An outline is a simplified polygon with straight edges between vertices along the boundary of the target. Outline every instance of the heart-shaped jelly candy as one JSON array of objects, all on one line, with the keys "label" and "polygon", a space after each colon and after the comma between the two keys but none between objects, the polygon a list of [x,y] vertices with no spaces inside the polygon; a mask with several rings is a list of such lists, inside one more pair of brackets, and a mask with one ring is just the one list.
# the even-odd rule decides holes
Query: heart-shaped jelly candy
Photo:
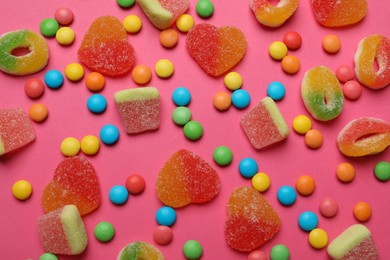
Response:
[{"label": "heart-shaped jelly candy", "polygon": [[226,72],[236,65],[245,55],[247,46],[245,36],[238,28],[231,26],[216,27],[209,24],[197,24],[188,33],[186,39],[186,45],[189,53],[207,74],[214,76],[219,76]]},{"label": "heart-shaped jelly candy", "polygon": [[225,238],[230,247],[238,251],[247,252],[251,251],[257,248],[274,237],[279,231],[281,222],[278,215],[272,206],[268,202],[258,191],[251,187],[244,186],[234,190],[229,199],[228,206],[227,205],[228,214],[225,226]]},{"label": "heart-shaped jelly candy", "polygon": [[211,166],[211,165],[202,158],[191,152],[183,149],[175,152],[162,168],[158,177],[157,184],[157,195],[161,202],[172,207],[177,208],[185,206],[191,203],[204,203],[213,199],[218,193],[220,189],[220,180],[218,174]]},{"label": "heart-shaped jelly candy", "polygon": [[94,71],[110,76],[120,76],[130,71],[135,61],[135,55],[133,46],[127,41],[127,34],[122,22],[115,17],[109,16],[103,16],[96,19],[92,24],[85,35],[81,45],[78,51],[78,58],[89,68]]},{"label": "heart-shaped jelly candy", "polygon": [[67,158],[60,163],[56,169],[52,180],[44,189],[42,196],[42,206],[47,213],[67,205],[72,204],[76,205],[81,215],[89,213],[98,208],[101,202],[101,194],[100,185],[94,168],[88,160],[82,157],[77,156],[73,157]]}]

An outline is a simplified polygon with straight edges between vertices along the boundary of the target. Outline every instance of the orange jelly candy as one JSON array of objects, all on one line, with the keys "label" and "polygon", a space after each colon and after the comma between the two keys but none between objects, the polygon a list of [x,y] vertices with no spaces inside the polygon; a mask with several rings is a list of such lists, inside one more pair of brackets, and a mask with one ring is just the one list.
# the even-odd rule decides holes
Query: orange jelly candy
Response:
[{"label": "orange jelly candy", "polygon": [[254,13],[258,21],[262,24],[271,27],[278,27],[282,25],[285,21],[293,15],[298,6],[299,0],[282,0],[277,2],[279,3],[275,6],[271,4],[269,0],[250,0],[250,7]]},{"label": "orange jelly candy", "polygon": [[78,51],[78,56],[81,62],[82,62],[90,69],[105,75],[112,76],[119,76],[128,73],[134,64],[135,60],[135,55],[133,46],[127,41],[127,34],[122,22],[117,18],[110,16],[103,16],[96,19],[88,30]]},{"label": "orange jelly candy", "polygon": [[230,247],[238,251],[249,252],[257,248],[274,237],[280,229],[281,221],[275,210],[261,194],[252,187],[244,186],[234,190],[229,199],[227,208],[228,214],[225,226],[225,238]]},{"label": "orange jelly candy", "polygon": [[359,44],[354,58],[355,64],[355,72],[358,79],[361,83],[368,87],[372,89],[380,89],[385,87],[390,84],[390,40],[384,36],[378,34],[374,34],[367,37],[361,40]]},{"label": "orange jelly candy", "polygon": [[212,76],[219,76],[231,69],[233,67],[242,59],[246,52],[247,46],[245,36],[238,28],[231,26],[223,26],[219,28],[209,24],[197,24],[188,33],[186,39],[186,44],[188,52],[206,73]]},{"label": "orange jelly candy", "polygon": [[187,150],[182,149],[173,154],[171,158],[166,163],[161,170],[157,180],[157,195],[161,202],[174,208],[177,208],[185,206],[191,203],[204,203],[213,199],[218,193],[220,189],[220,180],[218,174],[211,166],[211,165],[202,158],[195,154]]},{"label": "orange jelly candy", "polygon": [[317,20],[321,25],[328,27],[334,27],[350,25],[358,22],[363,19],[366,15],[367,11],[367,0],[312,0],[312,9]]},{"label": "orange jelly candy", "polygon": [[355,157],[362,156],[379,153],[385,150],[390,144],[390,124],[380,119],[369,117],[363,117],[351,121],[341,130],[337,138],[337,143],[338,147],[342,154],[349,156]]},{"label": "orange jelly candy", "polygon": [[73,204],[78,208],[81,216],[91,212],[99,207],[101,202],[101,192],[99,182],[94,168],[88,160],[82,157],[74,156],[63,160],[56,169],[52,180],[44,189],[42,196],[42,206],[46,212],[50,212],[66,205]]}]

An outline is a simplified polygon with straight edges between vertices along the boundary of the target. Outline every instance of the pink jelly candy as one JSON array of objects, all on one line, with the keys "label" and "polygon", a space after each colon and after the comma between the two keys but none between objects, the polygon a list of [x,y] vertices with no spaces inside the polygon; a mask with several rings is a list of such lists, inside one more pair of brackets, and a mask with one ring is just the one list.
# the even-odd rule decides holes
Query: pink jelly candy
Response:
[{"label": "pink jelly candy", "polygon": [[101,200],[101,192],[99,182],[94,168],[88,160],[82,157],[74,156],[63,160],[56,169],[52,180],[44,189],[42,196],[42,206],[47,213],[69,204],[74,204],[78,209],[81,216],[91,212],[100,206]]},{"label": "pink jelly candy", "polygon": [[380,119],[369,117],[363,117],[350,121],[339,133],[337,139],[337,144],[339,149],[341,153],[347,156],[357,157],[362,156],[379,153],[385,150],[390,144],[390,124]]},{"label": "pink jelly candy", "polygon": [[115,93],[114,97],[117,108],[120,114],[127,133],[132,134],[140,133],[146,131],[159,129],[160,123],[160,98],[159,91],[153,87],[142,87],[138,88],[135,88],[123,90]]},{"label": "pink jelly candy", "polygon": [[179,16],[186,12],[190,5],[189,0],[136,0],[145,14],[153,25],[159,29],[163,30],[167,28],[173,24]]},{"label": "pink jelly candy", "polygon": [[260,193],[252,187],[244,186],[234,190],[229,199],[227,208],[228,214],[225,226],[225,238],[230,247],[236,250],[244,252],[249,252],[257,248],[274,237],[279,232],[281,221],[278,215],[272,206]]},{"label": "pink jelly candy", "polygon": [[236,65],[245,55],[247,47],[245,36],[238,28],[231,26],[223,26],[219,28],[209,24],[197,24],[187,33],[186,42],[187,50],[192,57],[206,73],[212,76],[219,76],[226,72]]},{"label": "pink jelly candy", "polygon": [[40,217],[38,220],[38,229],[41,241],[44,251],[56,254],[76,255],[81,253],[86,249],[88,242],[86,231],[82,219],[76,206],[72,205],[67,205]]},{"label": "pink jelly candy", "polygon": [[103,16],[96,19],[86,33],[78,51],[78,56],[81,62],[82,62],[90,69],[105,75],[112,76],[119,76],[128,73],[131,69],[135,61],[135,55],[133,46],[127,41],[127,34],[122,22],[117,18],[110,16]]},{"label": "pink jelly candy", "polygon": [[211,166],[211,165],[202,158],[191,152],[183,149],[176,152],[171,157],[164,165],[159,174],[157,181],[157,195],[161,202],[169,206],[176,208],[182,207],[192,203],[204,203],[213,199],[218,193],[220,189],[220,180],[218,174]]},{"label": "pink jelly candy", "polygon": [[271,98],[267,97],[258,103],[258,104],[242,117],[240,123],[249,140],[254,148],[259,149],[263,148],[270,145],[281,141],[287,138],[289,134],[289,129],[275,102]]},{"label": "pink jelly candy", "polygon": [[338,260],[353,260],[358,259],[375,260],[379,259],[379,254],[375,243],[372,237],[369,229],[363,225],[359,224],[354,224],[345,230],[330,243],[327,249],[328,254],[331,259]]},{"label": "pink jelly candy", "polygon": [[0,109],[0,156],[7,153],[22,147],[35,140],[35,133],[30,121],[26,113],[23,109],[19,108],[13,109]]}]

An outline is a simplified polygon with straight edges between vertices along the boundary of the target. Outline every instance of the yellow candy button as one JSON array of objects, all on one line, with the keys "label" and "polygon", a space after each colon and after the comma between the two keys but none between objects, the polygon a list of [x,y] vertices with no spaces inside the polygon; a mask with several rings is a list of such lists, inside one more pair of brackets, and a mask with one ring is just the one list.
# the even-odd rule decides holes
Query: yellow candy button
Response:
[{"label": "yellow candy button", "polygon": [[288,51],[287,47],[283,42],[279,41],[274,41],[269,47],[269,53],[272,58],[276,60],[281,60],[287,55],[287,51]]},{"label": "yellow candy button", "polygon": [[81,141],[81,148],[82,152],[88,155],[94,155],[98,152],[100,147],[100,143],[98,138],[92,135],[88,135],[84,137],[83,138]]},{"label": "yellow candy button", "polygon": [[236,72],[231,72],[227,74],[224,79],[224,83],[225,85],[228,89],[233,91],[234,90],[241,88],[243,82],[242,78],[240,74]]},{"label": "yellow candy button", "polygon": [[299,134],[306,134],[312,127],[312,123],[309,117],[308,117],[304,115],[299,115],[295,117],[293,121],[293,130]]},{"label": "yellow candy button", "polygon": [[252,184],[255,189],[261,192],[264,192],[268,190],[270,186],[270,179],[268,175],[264,173],[260,172],[259,172],[252,177]]},{"label": "yellow candy button", "polygon": [[130,33],[137,33],[141,30],[142,26],[142,23],[139,17],[135,15],[129,15],[124,19],[123,24],[124,26],[126,31]]},{"label": "yellow candy button", "polygon": [[325,248],[328,242],[328,236],[325,230],[324,230],[320,228],[314,228],[309,234],[309,242],[312,247],[316,249],[320,249]]},{"label": "yellow candy button", "polygon": [[70,157],[70,156],[74,156],[78,154],[80,150],[80,143],[77,139],[72,137],[68,137],[63,140],[61,144],[61,151],[63,155]]},{"label": "yellow candy button", "polygon": [[65,74],[68,79],[72,81],[78,81],[82,79],[84,75],[84,70],[83,66],[78,63],[72,63],[68,65],[67,66],[65,69]]},{"label": "yellow candy button", "polygon": [[161,59],[156,63],[155,67],[155,71],[157,75],[161,78],[168,78],[172,75],[174,71],[174,67],[172,62],[169,60],[165,59]]},{"label": "yellow candy button", "polygon": [[29,198],[31,196],[32,192],[32,187],[30,183],[28,181],[24,180],[20,180],[16,182],[15,182],[12,188],[12,192],[15,198],[19,200],[25,200]]},{"label": "yellow candy button", "polygon": [[194,21],[193,17],[188,14],[183,14],[177,19],[176,23],[176,27],[177,27],[179,31],[184,32],[188,32],[194,25]]},{"label": "yellow candy button", "polygon": [[69,45],[73,43],[75,38],[75,34],[73,30],[71,28],[67,27],[63,27],[59,29],[56,34],[56,40],[62,45]]}]

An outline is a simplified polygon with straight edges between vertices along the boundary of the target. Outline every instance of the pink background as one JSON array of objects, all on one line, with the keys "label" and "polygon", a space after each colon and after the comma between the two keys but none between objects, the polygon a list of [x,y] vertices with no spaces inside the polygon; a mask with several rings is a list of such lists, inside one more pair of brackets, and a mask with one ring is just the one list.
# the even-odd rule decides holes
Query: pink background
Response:
[{"label": "pink background", "polygon": [[[137,5],[127,10],[122,9],[113,1],[76,1],[2,0],[0,11],[0,34],[19,29],[31,29],[39,32],[39,24],[44,18],[53,17],[57,7],[66,6],[74,11],[75,19],[71,26],[76,32],[76,41],[69,47],[60,46],[55,39],[47,39],[51,59],[47,67],[35,76],[43,79],[45,72],[51,69],[64,70],[67,64],[78,61],[77,50],[86,31],[94,19],[103,15],[113,15],[121,20],[130,14],[137,14],[144,24],[139,34],[127,36],[136,51],[136,64],[145,64],[152,68],[158,59],[167,58],[175,64],[175,74],[165,81],[154,74],[149,85],[159,88],[161,95],[161,125],[158,131],[131,136],[126,134],[113,100],[113,94],[118,90],[135,87],[130,74],[120,78],[106,78],[106,87],[101,93],[108,99],[108,108],[103,115],[93,115],[86,107],[87,98],[91,95],[83,81],[75,83],[66,80],[61,89],[54,91],[47,88],[43,97],[35,101],[25,96],[23,88],[25,81],[33,76],[16,77],[0,73],[0,108],[22,107],[27,111],[31,105],[37,102],[45,104],[49,110],[49,118],[42,124],[33,123],[37,137],[34,143],[17,152],[0,158],[0,259],[38,259],[42,252],[35,220],[44,213],[41,204],[41,195],[44,187],[52,178],[55,168],[64,158],[59,149],[62,140],[70,136],[80,139],[89,134],[98,136],[100,128],[107,123],[115,124],[120,130],[120,141],[112,147],[102,145],[98,155],[88,158],[96,168],[101,185],[103,201],[99,209],[83,218],[89,237],[88,249],[80,256],[61,256],[60,259],[114,259],[123,246],[131,242],[141,240],[154,244],[152,236],[156,226],[155,213],[162,204],[156,197],[155,184],[160,169],[173,153],[184,147],[203,157],[218,171],[222,185],[219,195],[208,204],[192,205],[177,210],[177,221],[173,227],[174,239],[169,246],[157,246],[167,259],[183,259],[182,246],[186,240],[195,239],[202,244],[204,251],[202,259],[246,259],[247,255],[233,250],[225,243],[224,230],[227,201],[234,188],[252,183],[238,173],[238,162],[245,157],[252,157],[258,162],[260,171],[266,172],[271,177],[271,188],[263,195],[275,207],[282,220],[282,228],[275,238],[261,247],[268,255],[273,245],[283,242],[290,250],[292,259],[329,259],[325,250],[313,250],[308,243],[308,234],[298,227],[297,218],[304,211],[315,211],[319,217],[319,227],[326,230],[330,240],[351,225],[357,223],[352,214],[353,205],[364,200],[372,205],[373,217],[366,223],[377,243],[382,259],[390,259],[388,239],[390,212],[390,200],[387,194],[389,184],[380,182],[374,177],[373,168],[377,162],[390,159],[390,149],[378,155],[355,159],[341,156],[335,143],[339,130],[352,119],[364,116],[371,116],[390,121],[389,106],[390,93],[389,87],[375,92],[364,87],[361,98],[354,102],[346,100],[342,114],[335,120],[323,123],[313,120],[313,127],[321,131],[324,137],[324,144],[318,151],[306,148],[304,137],[292,132],[286,141],[268,149],[257,151],[251,146],[239,124],[240,117],[266,95],[267,85],[272,81],[280,81],[286,86],[286,97],[277,104],[290,127],[295,115],[308,114],[300,97],[300,85],[304,72],[314,66],[325,65],[334,70],[343,63],[353,66],[353,58],[358,42],[364,37],[377,32],[390,38],[388,4],[386,0],[370,1],[367,16],[362,22],[349,28],[335,29],[321,27],[315,20],[308,0],[301,1],[295,14],[286,24],[276,29],[265,28],[258,23],[249,7],[249,1],[213,0],[215,11],[212,19],[204,20],[197,16],[195,8],[196,1],[192,0],[189,12],[197,23],[207,22],[217,26],[232,25],[241,29],[246,36],[248,45],[246,57],[233,69],[241,74],[244,80],[243,88],[250,93],[252,100],[249,108],[241,111],[232,107],[222,114],[213,108],[212,101],[215,92],[228,91],[223,85],[223,77],[215,78],[208,77],[188,54],[185,47],[185,34],[180,33],[178,46],[171,50],[164,49],[159,42],[159,31],[153,27]],[[194,119],[202,123],[205,134],[199,142],[190,142],[184,137],[182,129],[172,123],[171,114],[175,107],[171,99],[171,92],[178,86],[185,86],[191,91],[192,100],[189,106]],[[269,44],[281,38],[289,30],[299,31],[304,41],[299,50],[290,52],[301,60],[301,70],[294,76],[286,75],[281,69],[281,63],[271,60],[267,51]],[[312,175],[318,183],[314,194],[308,197],[299,196],[292,207],[283,207],[276,200],[277,189],[283,185],[294,185],[299,175]],[[143,174],[147,184],[145,192],[138,196],[131,196],[124,206],[115,206],[108,200],[108,192],[113,185],[124,184],[127,176],[134,173]],[[110,243],[102,244],[93,237],[93,228],[101,221],[109,221],[116,227],[116,235]],[[335,167],[344,160],[356,166],[357,174],[353,183],[343,184],[336,179]],[[232,164],[224,168],[217,166],[212,159],[213,150],[220,145],[229,146],[235,155]],[[21,179],[27,179],[33,186],[33,195],[25,202],[14,199],[11,190],[13,183]],[[318,214],[319,201],[328,195],[339,202],[339,214],[330,220]],[[340,52],[335,55],[326,54],[321,47],[321,38],[330,33],[338,35],[343,43]]]}]

